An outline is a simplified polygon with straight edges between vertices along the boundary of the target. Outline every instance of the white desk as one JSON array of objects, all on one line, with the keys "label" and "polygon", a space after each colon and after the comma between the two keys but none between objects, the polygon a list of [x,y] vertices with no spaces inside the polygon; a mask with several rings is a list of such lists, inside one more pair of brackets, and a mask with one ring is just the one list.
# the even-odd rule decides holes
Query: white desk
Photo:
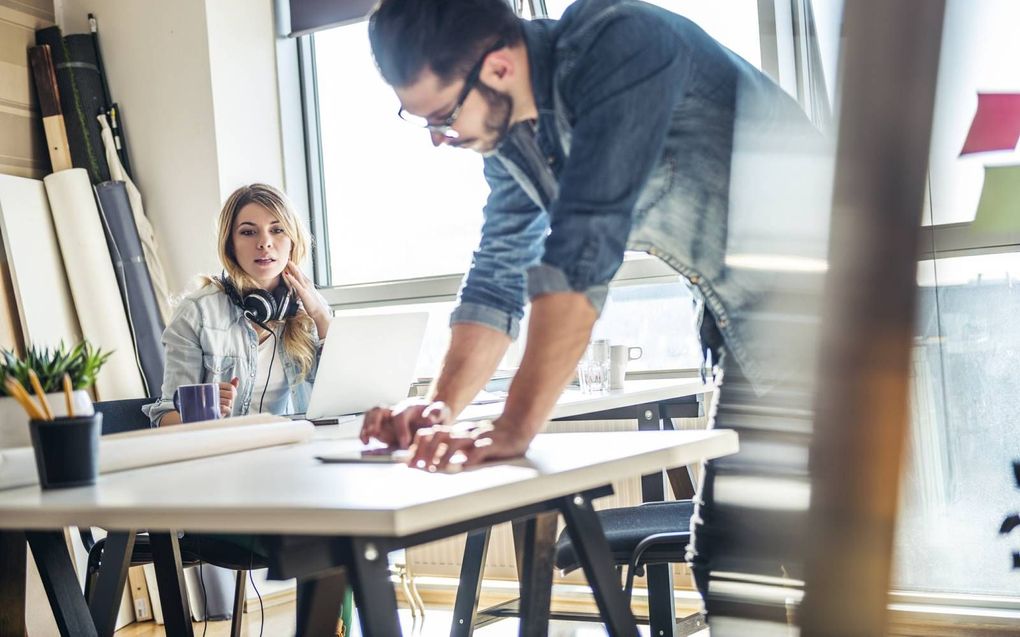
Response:
[{"label": "white desk", "polygon": [[[584,394],[576,389],[567,389],[557,402],[550,416],[550,420],[586,415],[639,405],[658,403],[680,398],[695,396],[713,391],[714,387],[702,383],[700,379],[664,379],[627,381],[624,388],[600,394]],[[460,416],[461,420],[481,420],[498,416],[502,413],[503,403],[488,404],[468,406]]]},{"label": "white desk", "polygon": [[[303,443],[103,475],[94,487],[49,491],[28,487],[0,492],[0,528],[28,531],[34,550],[48,554],[49,564],[40,564],[60,624],[73,634],[90,634],[91,618],[80,597],[69,594],[73,575],[66,554],[60,559],[52,530],[73,525],[89,525],[125,531],[142,528],[166,530],[165,535],[171,556],[177,539],[172,530],[271,534],[277,546],[276,573],[282,576],[307,575],[343,565],[355,589],[367,634],[397,634],[395,597],[386,572],[385,552],[496,523],[551,512],[563,513],[577,545],[589,544],[592,557],[585,566],[602,611],[613,632],[629,633],[634,621],[614,582],[605,539],[584,492],[602,488],[611,481],[733,453],[737,450],[736,434],[728,431],[651,431],[638,435],[628,432],[539,435],[524,459],[451,474],[429,474],[399,465],[327,465],[314,460],[314,456],[358,444],[335,433]],[[567,398],[555,415],[561,417],[662,400],[701,391],[700,383],[647,381],[647,385],[615,394]],[[190,634],[190,621],[172,625],[168,615],[168,633]]]},{"label": "white desk", "polygon": [[[695,405],[699,396],[712,392],[715,387],[701,383],[700,379],[691,378],[687,379],[660,379],[627,381],[623,389],[597,394],[585,394],[574,388],[569,388],[563,393],[550,414],[549,420],[577,418],[583,416],[594,421],[598,414],[622,409],[680,401],[686,404]],[[470,405],[459,415],[458,420],[471,421],[494,419],[503,413],[504,402],[494,402],[484,404]],[[355,436],[360,429],[362,420],[361,416],[345,418],[339,425],[344,435]],[[658,421],[659,414],[648,419]],[[638,415],[629,416],[641,420]],[[687,416],[697,415],[695,411]],[[665,419],[666,414],[660,416]]]},{"label": "white desk", "polygon": [[682,466],[736,452],[736,436],[731,431],[710,431],[566,433],[538,435],[525,458],[451,474],[427,473],[398,464],[322,464],[314,456],[356,447],[357,441],[320,439],[302,443],[102,475],[94,487],[44,491],[32,486],[0,492],[0,529],[51,529],[69,526],[95,526],[110,529],[145,528],[163,529],[180,528],[196,532],[224,532],[403,537],[595,487],[663,468]]}]

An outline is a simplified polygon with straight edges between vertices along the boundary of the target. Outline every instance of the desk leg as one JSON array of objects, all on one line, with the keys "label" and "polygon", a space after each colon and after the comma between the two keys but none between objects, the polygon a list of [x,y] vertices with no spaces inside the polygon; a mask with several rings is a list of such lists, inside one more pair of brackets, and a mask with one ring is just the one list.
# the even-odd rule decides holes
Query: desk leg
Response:
[{"label": "desk leg", "polygon": [[466,540],[451,629],[451,637],[469,637],[473,634],[475,615],[477,611],[482,584],[484,568],[491,531],[491,527],[486,527],[468,532]]},{"label": "desk leg", "polygon": [[26,539],[24,533],[19,531],[0,531],[0,635],[15,637],[26,637],[27,631],[25,623],[26,613]]},{"label": "desk leg", "polygon": [[98,634],[103,637],[112,637],[115,631],[116,621],[121,602],[136,536],[133,530],[125,532],[110,532],[104,545],[101,566],[91,601],[87,600]]},{"label": "desk leg", "polygon": [[354,591],[356,605],[358,609],[363,637],[393,637],[401,634],[394,588],[390,581],[387,556],[387,547],[376,541],[353,537],[350,541],[349,575]]},{"label": "desk leg", "polygon": [[562,499],[559,507],[564,517],[577,554],[608,632],[611,637],[633,636],[639,635],[636,623],[628,602],[620,586],[618,577],[613,565],[611,551],[599,521],[588,499],[582,493]]},{"label": "desk leg", "polygon": [[193,637],[193,629],[185,586],[180,549],[176,531],[149,532],[160,600],[164,617],[166,634],[170,636]]},{"label": "desk leg", "polygon": [[[654,564],[645,566],[648,592],[650,636],[655,637],[671,636],[675,634],[676,616],[673,592],[674,585],[672,566],[668,564]],[[641,482],[642,498],[643,502],[660,502],[665,500],[664,473],[659,471],[642,477]],[[650,405],[639,414],[639,430],[658,430],[666,428],[665,415],[657,405]],[[670,422],[668,429],[673,429]]]},{"label": "desk leg", "polygon": [[[297,637],[306,637],[322,635],[331,635],[335,633],[342,603],[347,586],[347,578],[343,569],[336,569],[320,576],[299,580],[297,588]],[[345,626],[345,631],[349,634],[351,628]]]},{"label": "desk leg", "polygon": [[520,606],[520,635],[548,635],[554,560],[554,551],[558,514],[553,512],[540,514],[522,521],[514,521],[513,532],[521,595]]},{"label": "desk leg", "polygon": [[65,537],[62,531],[29,531],[26,535],[61,636],[72,637],[92,637],[97,635],[96,629],[84,598],[69,554]]}]

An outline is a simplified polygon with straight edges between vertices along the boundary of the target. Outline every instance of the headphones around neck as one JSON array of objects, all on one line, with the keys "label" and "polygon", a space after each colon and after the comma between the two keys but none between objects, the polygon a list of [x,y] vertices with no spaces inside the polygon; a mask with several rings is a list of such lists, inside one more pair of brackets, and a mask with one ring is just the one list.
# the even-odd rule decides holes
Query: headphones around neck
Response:
[{"label": "headphones around neck", "polygon": [[269,321],[282,320],[296,316],[298,309],[297,299],[290,288],[284,284],[280,284],[272,293],[260,288],[253,289],[242,295],[230,279],[224,274],[218,279],[224,290],[233,303],[242,309],[245,316],[258,324],[263,325]]}]

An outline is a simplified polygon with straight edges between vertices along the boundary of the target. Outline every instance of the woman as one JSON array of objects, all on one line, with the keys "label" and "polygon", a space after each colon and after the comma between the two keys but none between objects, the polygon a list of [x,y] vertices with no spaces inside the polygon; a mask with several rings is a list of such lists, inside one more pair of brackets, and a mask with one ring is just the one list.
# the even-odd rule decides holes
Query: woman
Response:
[{"label": "woman", "polygon": [[[275,188],[260,183],[239,188],[226,200],[218,219],[218,252],[224,273],[215,277],[205,277],[201,288],[182,299],[163,335],[166,360],[161,398],[144,409],[155,427],[182,422],[172,400],[180,385],[211,382],[219,385],[221,415],[225,417],[262,412],[280,414],[305,412],[323,343],[332,317],[327,304],[296,265],[307,255],[311,242],[287,197]],[[253,552],[250,562],[265,562],[267,552],[257,536],[221,534],[188,534],[191,545],[214,551],[224,543]],[[346,600],[348,610],[354,602]]]},{"label": "woman", "polygon": [[172,400],[179,385],[216,382],[219,386],[222,417],[262,412],[280,414],[305,412],[321,349],[331,318],[328,306],[296,264],[308,253],[310,241],[286,195],[263,183],[238,188],[227,200],[219,216],[218,251],[224,271],[220,277],[205,277],[203,286],[181,301],[163,335],[166,359],[161,398],[144,409],[155,427],[182,422]]}]

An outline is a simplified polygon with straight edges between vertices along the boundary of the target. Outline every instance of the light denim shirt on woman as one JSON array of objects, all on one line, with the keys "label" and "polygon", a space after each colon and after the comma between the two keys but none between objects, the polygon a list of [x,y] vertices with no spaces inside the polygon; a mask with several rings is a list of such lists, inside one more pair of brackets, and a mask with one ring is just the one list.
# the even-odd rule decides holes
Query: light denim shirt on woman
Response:
[{"label": "light denim shirt on woman", "polygon": [[[772,274],[727,266],[731,163],[738,126],[752,133],[750,143],[765,143],[758,131],[783,131],[783,141],[798,137],[811,143],[821,139],[796,102],[758,71],[681,16],[641,2],[622,0],[577,0],[559,20],[522,21],[538,115],[537,121],[517,124],[484,163],[484,174],[491,189],[484,211],[482,238],[464,282],[450,323],[479,323],[517,337],[525,301],[548,292],[582,291],[600,313],[626,249],[648,252],[666,262],[690,283],[696,299],[713,313],[728,345],[748,376],[761,387],[773,385],[785,365],[793,365],[754,323],[763,313],[763,296],[780,287]],[[797,175],[780,176],[794,185]]]},{"label": "light denim shirt on woman", "polygon": [[[178,387],[187,384],[228,382],[236,377],[239,381],[231,416],[246,415],[253,411],[252,404],[256,390],[255,385],[258,357],[258,336],[252,324],[222,290],[213,284],[209,284],[181,300],[163,334],[166,362],[160,398],[155,403],[142,407],[154,426],[158,426],[163,415],[174,410],[173,397]],[[306,409],[318,362],[317,355],[308,374],[299,383],[297,363],[285,351],[281,342],[276,355],[280,357],[290,394],[291,407],[294,413],[303,413]],[[322,343],[313,331],[320,353]],[[255,396],[255,411],[259,407]]]}]

